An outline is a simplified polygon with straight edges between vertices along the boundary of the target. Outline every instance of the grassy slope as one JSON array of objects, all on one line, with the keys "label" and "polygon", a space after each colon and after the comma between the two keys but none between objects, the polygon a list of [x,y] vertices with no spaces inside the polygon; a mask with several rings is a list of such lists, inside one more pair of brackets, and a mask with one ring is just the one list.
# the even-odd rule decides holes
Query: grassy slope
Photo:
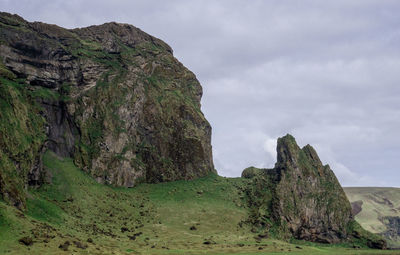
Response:
[{"label": "grassy slope", "polygon": [[[400,217],[400,188],[393,188],[371,187],[345,187],[345,191],[350,201],[352,202],[360,200],[363,201],[362,210],[359,214],[356,215],[356,219],[365,229],[370,231],[374,233],[380,233],[385,231],[386,227],[384,223],[380,219],[385,216],[395,216]],[[400,241],[392,244],[400,247]]]},{"label": "grassy slope", "polygon": [[[144,184],[132,189],[115,188],[98,184],[74,166],[71,159],[59,159],[51,153],[45,153],[44,162],[50,173],[52,184],[44,185],[39,190],[29,190],[27,206],[29,210],[24,214],[0,201],[0,254],[157,254],[230,254],[234,253],[247,254],[322,254],[374,254],[391,253],[390,251],[368,250],[356,250],[340,246],[326,246],[304,243],[292,244],[272,239],[255,240],[255,236],[246,225],[239,227],[239,223],[247,218],[247,210],[238,192],[238,187],[245,185],[247,180],[239,178],[229,179],[213,175],[193,181],[181,181],[158,184]],[[19,244],[17,240],[25,236],[33,237],[34,243],[31,247]],[[63,251],[57,247],[66,241],[71,243],[67,251]],[[89,246],[85,249],[79,249],[73,241]],[[87,242],[88,238],[93,238],[93,243]],[[208,240],[210,245],[202,244]],[[189,230],[194,226],[197,230]]]}]

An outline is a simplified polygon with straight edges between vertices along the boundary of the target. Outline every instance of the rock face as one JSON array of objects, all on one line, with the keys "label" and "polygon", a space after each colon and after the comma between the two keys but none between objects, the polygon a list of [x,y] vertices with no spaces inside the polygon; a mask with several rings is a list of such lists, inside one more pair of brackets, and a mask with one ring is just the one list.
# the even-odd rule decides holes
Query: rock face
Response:
[{"label": "rock face", "polygon": [[[249,168],[244,171],[243,175],[248,178],[254,178],[247,192],[251,207],[255,209],[251,219],[253,224],[266,227],[298,239],[316,242],[329,243],[337,243],[357,235],[360,239],[365,230],[357,230],[358,225],[353,219],[351,206],[341,186],[330,167],[322,164],[316,152],[310,145],[300,148],[291,134],[278,139],[277,150],[277,162],[274,169],[259,169]],[[367,239],[375,246],[379,246],[379,241]],[[385,247],[386,243],[382,242],[381,248]]]},{"label": "rock face", "polygon": [[[196,178],[214,171],[211,146],[211,128],[200,109],[202,89],[194,74],[173,57],[172,50],[167,44],[131,25],[114,23],[69,30],[57,26],[38,22],[30,23],[18,16],[0,12],[0,48],[2,87],[9,89],[8,81],[21,85],[17,90],[23,92],[27,114],[44,121],[35,131],[46,136],[33,149],[32,158],[23,166],[17,166],[19,161],[8,152],[0,149],[17,168],[22,167],[21,176],[25,178],[21,183],[29,183],[28,176],[39,179],[40,171],[33,167],[35,161],[39,162],[42,147],[49,148],[59,155],[73,157],[76,164],[94,177],[98,182],[120,186],[130,187],[139,182],[157,182]],[[7,136],[7,131],[1,129],[0,136]],[[39,110],[29,111],[35,103]],[[10,118],[19,118],[15,112]],[[6,121],[2,114],[0,122]],[[3,187],[2,194],[7,194]]]}]

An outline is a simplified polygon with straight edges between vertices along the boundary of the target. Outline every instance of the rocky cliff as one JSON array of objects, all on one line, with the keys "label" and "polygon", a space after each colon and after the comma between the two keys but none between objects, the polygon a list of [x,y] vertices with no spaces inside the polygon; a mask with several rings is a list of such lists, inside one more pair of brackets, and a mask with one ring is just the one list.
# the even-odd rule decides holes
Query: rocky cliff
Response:
[{"label": "rocky cliff", "polygon": [[75,163],[99,182],[119,186],[131,187],[140,182],[159,182],[183,179],[192,179],[214,171],[211,146],[211,128],[200,109],[202,89],[196,77],[174,57],[171,49],[167,44],[131,25],[112,23],[71,30],[38,22],[30,23],[16,15],[0,12],[0,43],[1,73],[0,151],[1,161],[0,190],[4,199],[23,207],[24,200],[23,189],[28,184],[37,185],[42,182],[41,159],[42,152],[48,149],[63,157],[72,157]]},{"label": "rocky cliff", "polygon": [[267,228],[288,237],[315,242],[330,243],[337,243],[351,238],[362,239],[371,247],[385,248],[386,243],[382,240],[369,234],[358,225],[353,219],[351,205],[333,172],[328,165],[323,165],[314,149],[310,145],[300,148],[290,134],[278,139],[277,152],[277,162],[274,169],[259,169],[252,167],[244,170],[242,177],[254,179],[247,191],[249,205],[253,208],[250,220],[255,226]]}]

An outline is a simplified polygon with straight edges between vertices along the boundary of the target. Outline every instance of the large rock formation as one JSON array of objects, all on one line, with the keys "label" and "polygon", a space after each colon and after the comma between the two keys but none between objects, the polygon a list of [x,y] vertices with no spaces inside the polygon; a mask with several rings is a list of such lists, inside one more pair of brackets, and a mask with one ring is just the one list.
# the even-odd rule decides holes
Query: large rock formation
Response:
[{"label": "large rock formation", "polygon": [[[8,141],[0,139],[3,144],[0,150],[3,162],[0,174],[0,190],[2,195],[21,203],[21,195],[16,195],[3,183],[13,174],[19,175],[20,182],[17,189],[21,190],[22,183],[40,184],[40,152],[48,148],[63,157],[73,157],[76,164],[89,173],[100,183],[130,187],[139,182],[156,182],[196,178],[214,171],[211,146],[211,128],[200,109],[202,89],[195,75],[174,58],[171,48],[167,44],[131,25],[114,23],[69,30],[53,25],[36,22],[30,23],[16,15],[0,12],[0,29],[1,87],[4,92],[1,96],[17,99],[14,94],[19,94],[23,111],[17,111],[18,104],[5,100],[10,110],[9,115],[0,114],[0,123],[11,121],[28,126],[17,135],[4,129],[0,129],[0,137],[9,137],[17,143],[25,134],[34,133],[31,145],[16,151]],[[34,120],[37,125],[32,127]]]},{"label": "large rock formation", "polygon": [[[254,178],[247,192],[249,196],[250,206],[256,209],[251,217],[251,222],[261,227],[263,226],[302,240],[327,243],[336,243],[357,236],[362,239],[365,233],[353,219],[351,206],[341,186],[330,167],[322,164],[315,150],[310,145],[300,148],[291,134],[278,139],[277,152],[277,162],[274,169],[264,169],[246,168],[242,175],[246,178]],[[385,248],[383,240],[370,239],[364,239],[371,246]]]},{"label": "large rock formation", "polygon": [[274,213],[274,217],[286,223],[287,227],[296,238],[313,241],[326,242],[336,242],[343,237],[347,235],[347,227],[352,218],[350,204],[345,194],[333,172],[328,165],[323,165],[314,149],[308,144],[304,148],[300,149],[292,136],[288,135],[282,138],[279,138],[277,147],[278,157],[275,167],[277,176],[276,191],[276,200],[273,206]]}]

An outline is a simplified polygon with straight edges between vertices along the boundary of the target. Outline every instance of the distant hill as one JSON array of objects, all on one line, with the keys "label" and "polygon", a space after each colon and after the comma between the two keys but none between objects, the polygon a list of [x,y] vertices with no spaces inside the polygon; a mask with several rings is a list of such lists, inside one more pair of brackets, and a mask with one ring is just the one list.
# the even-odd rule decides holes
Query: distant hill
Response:
[{"label": "distant hill", "polygon": [[374,233],[378,233],[384,236],[388,241],[389,246],[400,248],[400,188],[364,187],[345,187],[344,189],[352,205],[353,213],[357,221],[367,230]]}]

